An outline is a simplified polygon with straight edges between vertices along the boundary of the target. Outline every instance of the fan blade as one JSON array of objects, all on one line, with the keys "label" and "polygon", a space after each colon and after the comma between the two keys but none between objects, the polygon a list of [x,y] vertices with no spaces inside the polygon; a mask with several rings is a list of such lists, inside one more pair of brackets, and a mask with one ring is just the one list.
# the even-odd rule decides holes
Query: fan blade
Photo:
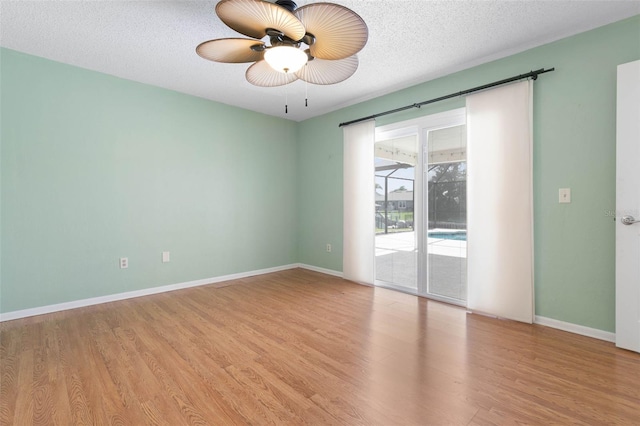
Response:
[{"label": "fan blade", "polygon": [[368,38],[368,29],[366,24],[360,16],[351,10],[343,6],[330,3],[314,3],[301,7],[293,12],[304,25],[307,32],[315,36],[315,42],[310,47],[311,56],[318,58],[329,60],[343,59],[353,55],[360,51],[366,43]]},{"label": "fan blade", "polygon": [[254,62],[262,59],[264,52],[251,50],[251,47],[257,45],[265,46],[262,41],[250,39],[228,38],[226,39],[217,39],[204,42],[197,46],[196,51],[198,55],[205,59],[218,62],[231,63],[235,63]]},{"label": "fan blade", "polygon": [[262,60],[250,66],[246,72],[246,78],[248,82],[254,85],[264,87],[272,87],[286,85],[298,79],[295,73],[284,73],[276,71],[268,65],[266,61]]},{"label": "fan blade", "polygon": [[307,63],[302,69],[295,73],[298,78],[309,83],[321,85],[326,85],[338,83],[345,80],[356,72],[359,62],[356,54],[347,58],[339,60],[326,60],[315,58]]},{"label": "fan blade", "polygon": [[278,30],[291,39],[295,41],[300,40],[305,34],[305,29],[302,23],[290,12],[284,8],[275,4],[260,0],[221,0],[216,7],[216,13],[225,24],[236,31],[247,36],[259,39],[265,37],[267,29],[273,29]]}]

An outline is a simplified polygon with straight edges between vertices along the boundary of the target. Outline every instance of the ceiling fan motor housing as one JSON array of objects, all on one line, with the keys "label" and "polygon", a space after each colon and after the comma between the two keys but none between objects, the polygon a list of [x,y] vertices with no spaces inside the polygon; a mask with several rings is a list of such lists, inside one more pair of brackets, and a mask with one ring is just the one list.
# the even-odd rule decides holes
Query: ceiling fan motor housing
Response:
[{"label": "ceiling fan motor housing", "polygon": [[278,0],[274,3],[286,9],[290,12],[292,12],[297,8],[297,4],[294,1],[290,0]]}]

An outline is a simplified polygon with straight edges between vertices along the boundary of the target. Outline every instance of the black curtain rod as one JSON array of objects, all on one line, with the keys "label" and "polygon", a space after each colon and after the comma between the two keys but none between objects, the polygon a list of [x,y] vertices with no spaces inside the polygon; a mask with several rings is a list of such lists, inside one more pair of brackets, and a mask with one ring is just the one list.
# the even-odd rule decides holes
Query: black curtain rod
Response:
[{"label": "black curtain rod", "polygon": [[555,68],[545,69],[541,68],[541,69],[505,79],[480,86],[454,93],[429,100],[418,103],[375,114],[369,116],[346,122],[340,123],[338,127],[341,127],[352,124],[399,112],[413,108],[420,108],[421,106],[460,96],[490,88],[526,78],[531,78],[535,81],[539,74],[554,71]]}]

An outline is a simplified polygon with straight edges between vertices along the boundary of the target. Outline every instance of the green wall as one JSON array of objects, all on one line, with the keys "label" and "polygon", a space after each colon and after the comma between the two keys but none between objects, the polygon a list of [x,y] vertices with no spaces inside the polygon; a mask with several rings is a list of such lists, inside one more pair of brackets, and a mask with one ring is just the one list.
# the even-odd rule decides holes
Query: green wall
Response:
[{"label": "green wall", "polygon": [[[615,330],[614,239],[614,222],[605,212],[615,210],[615,101],[616,65],[640,59],[640,16],[629,19],[499,60],[431,81],[301,123],[298,152],[299,262],[338,271],[342,269],[342,132],[339,123],[455,92],[540,68],[555,67],[556,71],[539,76],[534,89],[534,184],[535,298],[537,315],[611,332]],[[457,99],[380,118],[377,126],[464,106],[464,100]],[[558,188],[572,188],[572,204],[558,204]],[[327,242],[334,244],[332,253],[325,252]]]},{"label": "green wall", "polygon": [[[297,262],[296,161],[296,123],[105,75],[4,49],[1,54],[1,249],[0,311],[5,312],[291,264]],[[118,258],[129,257],[129,269],[119,269]],[[161,251],[171,251],[171,262],[161,264]]]}]

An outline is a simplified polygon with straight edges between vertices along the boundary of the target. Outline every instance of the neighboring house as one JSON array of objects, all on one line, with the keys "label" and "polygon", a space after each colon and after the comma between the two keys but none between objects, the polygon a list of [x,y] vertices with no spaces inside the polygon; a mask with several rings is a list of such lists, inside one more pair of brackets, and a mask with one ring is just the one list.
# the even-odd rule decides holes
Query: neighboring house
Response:
[{"label": "neighboring house", "polygon": [[[392,191],[387,196],[387,200],[386,211],[414,211],[414,198],[413,191]],[[377,192],[375,198],[377,211],[384,210],[385,195]]]}]

